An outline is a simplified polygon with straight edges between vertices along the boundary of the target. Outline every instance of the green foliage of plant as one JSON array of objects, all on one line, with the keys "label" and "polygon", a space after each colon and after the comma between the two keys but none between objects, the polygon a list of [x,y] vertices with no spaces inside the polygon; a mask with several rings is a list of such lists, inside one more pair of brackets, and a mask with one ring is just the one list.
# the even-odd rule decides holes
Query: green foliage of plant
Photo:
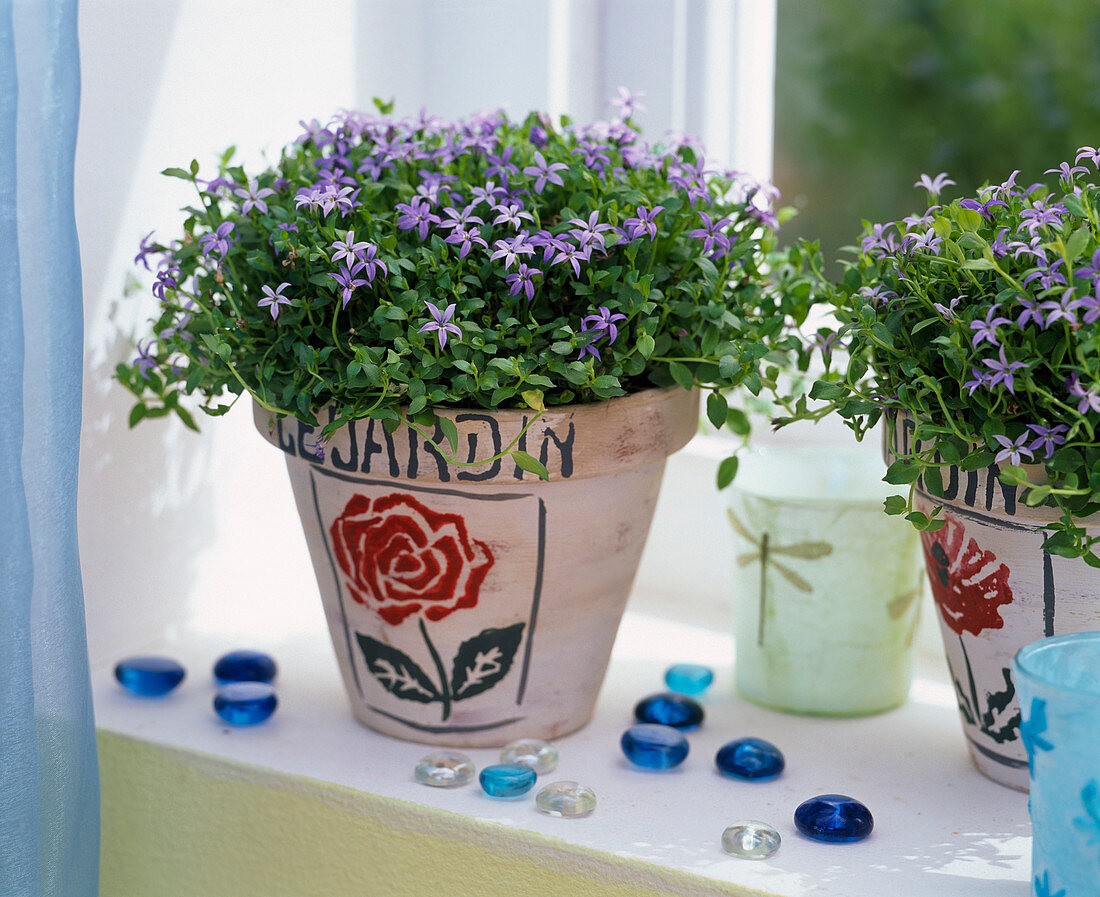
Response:
[{"label": "green foliage of plant", "polygon": [[153,291],[161,303],[132,363],[119,365],[116,376],[138,398],[130,422],[173,413],[194,428],[187,395],[208,415],[221,415],[244,393],[265,408],[316,425],[319,408],[335,411],[320,433],[324,439],[349,420],[371,417],[394,429],[403,419],[425,431],[441,407],[533,408],[606,400],[652,387],[701,387],[711,392],[706,408],[713,423],[745,436],[748,418],[727,403],[726,391],[743,387],[755,394],[773,385],[781,367],[797,359],[802,347],[788,329],[806,318],[810,293],[765,285],[766,258],[775,245],[771,189],[728,172],[709,172],[700,151],[690,145],[650,146],[626,117],[581,128],[533,113],[517,124],[498,112],[455,122],[395,118],[385,103],[376,114],[346,113],[325,127],[314,121],[268,170],[248,175],[226,152],[215,179],[201,180],[197,164],[163,173],[194,183],[198,201],[184,209],[182,238],[162,243],[146,239],[138,259],[159,259]]},{"label": "green foliage of plant", "polygon": [[1003,482],[1024,487],[1024,502],[1056,508],[1060,514],[1044,543],[1047,551],[1100,566],[1094,544],[1079,522],[1100,509],[1100,189],[1092,184],[1100,153],[1084,146],[1074,160],[1050,171],[1060,175],[1057,190],[1040,183],[1018,186],[1015,174],[1001,185],[982,187],[977,196],[943,203],[937,194],[950,180],[921,176],[932,204],[926,212],[886,225],[865,223],[862,239],[838,283],[824,277],[816,247],[802,246],[797,259],[837,322],[817,332],[824,370],[807,397],[783,396],[787,411],[776,424],[839,414],[860,439],[884,416],[892,427],[901,411],[916,421],[912,452],[899,457],[887,470],[886,481],[909,489],[885,502],[887,513],[905,516],[921,530],[936,530],[944,524],[938,506],[927,516],[913,508],[914,491],[920,478],[931,496],[942,495],[942,469],[955,464],[964,471],[995,465]]}]

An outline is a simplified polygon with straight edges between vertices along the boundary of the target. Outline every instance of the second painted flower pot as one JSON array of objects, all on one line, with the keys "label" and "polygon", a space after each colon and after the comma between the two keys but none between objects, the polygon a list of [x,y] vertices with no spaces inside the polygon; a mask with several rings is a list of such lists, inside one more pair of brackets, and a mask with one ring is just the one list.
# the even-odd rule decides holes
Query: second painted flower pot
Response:
[{"label": "second painted flower pot", "polygon": [[[263,436],[284,451],[340,667],[355,717],[373,729],[411,741],[458,746],[499,746],[519,737],[557,738],[584,725],[590,718],[650,523],[667,455],[685,445],[698,426],[697,394],[677,389],[647,391],[603,403],[550,408],[527,431],[534,412],[469,410],[442,412],[457,425],[459,454],[471,461],[494,456],[513,442],[543,462],[551,475],[548,483],[519,468],[508,456],[471,468],[451,464],[415,431],[404,426],[390,434],[376,421],[362,420],[344,427],[320,450],[313,428],[294,419],[277,419],[257,406],[254,419]],[[438,425],[431,440],[444,445]]]},{"label": "second painted flower pot", "polygon": [[[1061,558],[1044,550],[1045,526],[1058,519],[1054,509],[1024,505],[1017,487],[1001,482],[995,464],[975,472],[943,467],[943,496],[931,496],[919,480],[916,485],[917,507],[925,512],[941,504],[946,524],[940,531],[921,533],[927,573],[935,602],[968,748],[978,769],[991,779],[1022,791],[1028,789],[1028,760],[1020,732],[1021,715],[1011,670],[1013,657],[1022,646],[1048,635],[1100,629],[1100,573],[1078,559]],[[904,417],[883,434],[886,461],[914,450],[913,421]],[[1091,535],[1100,534],[1100,515],[1082,521]]]}]

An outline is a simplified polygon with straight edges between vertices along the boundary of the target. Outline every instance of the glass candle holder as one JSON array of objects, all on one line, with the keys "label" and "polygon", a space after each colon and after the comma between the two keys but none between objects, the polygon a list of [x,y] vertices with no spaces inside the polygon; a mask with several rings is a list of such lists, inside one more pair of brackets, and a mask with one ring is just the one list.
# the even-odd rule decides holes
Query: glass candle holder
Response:
[{"label": "glass candle holder", "polygon": [[767,707],[795,713],[843,716],[865,715],[890,709],[906,700],[911,680],[914,637],[924,580],[918,535],[906,521],[885,515],[882,503],[892,488],[880,481],[885,469],[874,445],[786,447],[753,451],[743,457],[740,471],[730,491],[728,513],[735,540],[734,611],[736,687],[743,697]]},{"label": "glass candle holder", "polygon": [[1100,632],[1081,632],[1041,639],[1020,649],[1013,662],[1013,675],[1021,710],[1020,734],[1027,750],[1031,783],[1029,807],[1033,827],[1032,892],[1035,897],[1071,897],[1096,893],[1100,883]]}]

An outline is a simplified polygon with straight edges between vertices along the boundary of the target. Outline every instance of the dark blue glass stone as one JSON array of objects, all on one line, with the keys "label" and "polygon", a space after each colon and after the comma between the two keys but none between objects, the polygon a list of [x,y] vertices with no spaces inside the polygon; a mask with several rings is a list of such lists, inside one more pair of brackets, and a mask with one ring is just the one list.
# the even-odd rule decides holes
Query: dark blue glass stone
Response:
[{"label": "dark blue glass stone", "polygon": [[262,652],[247,650],[236,650],[223,655],[214,665],[214,675],[219,684],[247,681],[269,683],[274,679],[277,669],[274,659],[269,655]]},{"label": "dark blue glass stone", "polygon": [[713,670],[708,667],[694,664],[677,664],[668,668],[665,674],[665,683],[672,691],[691,695],[698,694],[704,691],[712,684],[714,677]]},{"label": "dark blue glass stone", "polygon": [[874,825],[872,814],[864,804],[848,796],[836,794],[825,794],[810,799],[802,803],[795,811],[794,818],[797,829],[811,839],[829,843],[847,843],[861,840],[870,834]]},{"label": "dark blue glass stone", "polygon": [[685,695],[673,692],[668,692],[650,696],[639,702],[633,711],[637,722],[669,726],[686,731],[698,728],[704,718],[703,708],[693,699]]},{"label": "dark blue glass stone", "polygon": [[265,722],[274,712],[278,703],[273,687],[267,683],[247,682],[235,682],[224,685],[218,692],[214,699],[214,709],[225,722],[237,726],[247,726]]},{"label": "dark blue glass stone", "polygon": [[631,727],[621,736],[621,747],[627,758],[637,766],[648,769],[660,770],[673,768],[681,764],[687,756],[689,751],[688,741],[679,730],[668,726],[656,724],[640,724]]},{"label": "dark blue glass stone", "polygon": [[716,766],[725,775],[744,780],[765,781],[776,778],[784,769],[785,761],[779,749],[769,742],[758,738],[748,737],[729,742],[718,751],[716,757]]},{"label": "dark blue glass stone", "polygon": [[479,774],[479,781],[485,793],[494,798],[508,798],[517,797],[526,793],[536,784],[537,774],[532,768],[519,764],[497,764],[484,767]]},{"label": "dark blue glass stone", "polygon": [[180,663],[168,658],[147,656],[129,658],[119,662],[115,668],[115,676],[121,685],[134,694],[147,697],[157,697],[165,695],[175,689],[185,677],[185,669]]}]

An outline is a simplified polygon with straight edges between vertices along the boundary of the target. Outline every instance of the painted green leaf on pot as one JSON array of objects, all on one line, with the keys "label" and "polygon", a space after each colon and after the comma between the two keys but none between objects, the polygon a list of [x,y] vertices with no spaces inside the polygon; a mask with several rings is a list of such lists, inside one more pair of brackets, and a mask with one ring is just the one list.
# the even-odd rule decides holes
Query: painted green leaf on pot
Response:
[{"label": "painted green leaf on pot", "polygon": [[355,633],[369,671],[385,689],[399,698],[427,704],[443,700],[438,690],[419,666],[401,651],[363,634]]},{"label": "painted green leaf on pot", "polygon": [[451,689],[453,701],[460,701],[486,691],[506,676],[510,669],[522,638],[525,623],[519,623],[503,628],[491,628],[462,643],[454,659]]}]

